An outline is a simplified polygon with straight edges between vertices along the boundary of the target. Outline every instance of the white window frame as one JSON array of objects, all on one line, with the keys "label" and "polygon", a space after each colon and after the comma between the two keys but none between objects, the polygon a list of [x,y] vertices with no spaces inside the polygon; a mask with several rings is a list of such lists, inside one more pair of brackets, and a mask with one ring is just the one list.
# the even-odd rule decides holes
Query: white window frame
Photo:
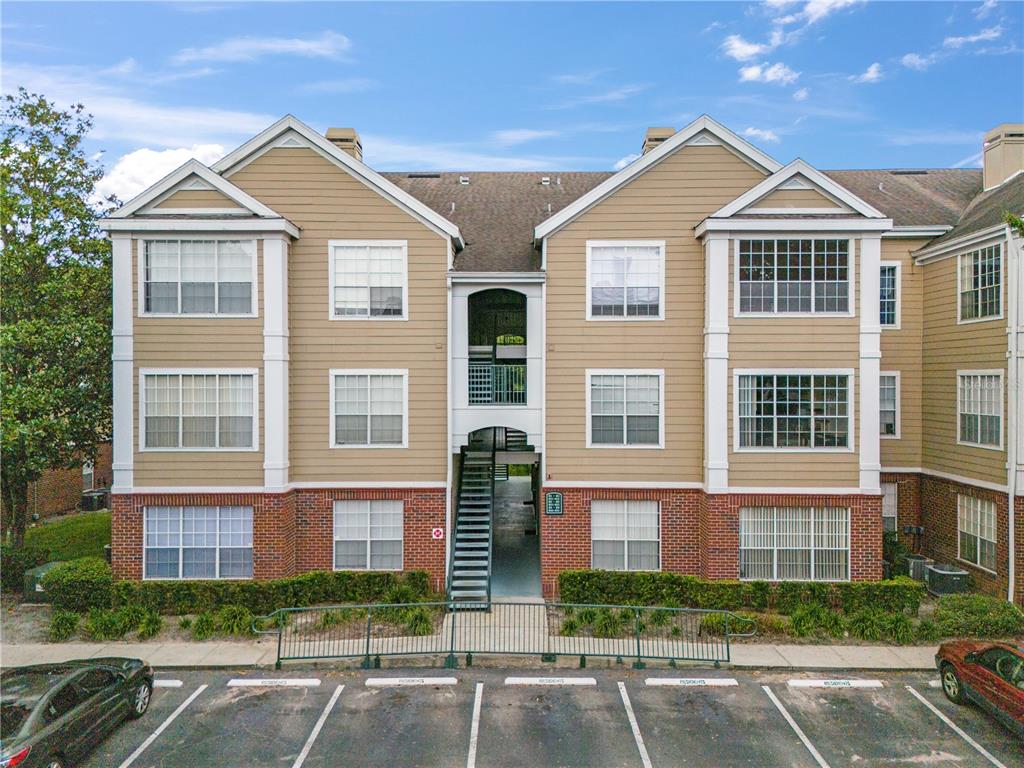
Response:
[{"label": "white window frame", "polygon": [[[899,533],[899,483],[895,482],[881,482],[880,484],[882,491],[882,507],[883,533],[887,532],[885,528],[885,520],[891,517],[894,521],[893,532]],[[886,487],[891,487],[894,491],[894,499],[895,505],[893,515],[885,515],[885,491]]]},{"label": "white window frame", "polygon": [[[959,325],[1001,320],[1005,317],[1006,305],[1006,254],[1001,240],[980,243],[972,246],[969,250],[957,254],[955,260],[956,280],[956,301],[957,323]],[[1000,271],[999,275],[1000,313],[978,318],[963,319],[962,314],[961,298],[962,288],[962,263],[964,258],[991,247],[999,248]]]},{"label": "white window frame", "polygon": [[[660,500],[652,499],[595,499],[590,500],[589,520],[590,524],[591,568],[597,568],[594,563],[594,557],[593,544],[594,540],[593,529],[593,504],[604,502],[621,502],[623,506],[623,516],[624,534],[621,540],[624,546],[623,553],[623,567],[619,572],[630,573],[654,573],[663,571],[663,540],[662,505]],[[629,558],[628,545],[631,540],[628,533],[629,528],[628,524],[629,506],[633,503],[653,503],[657,506],[658,544],[658,569],[632,569],[628,567]],[[619,541],[619,539],[602,539],[602,541]],[[647,539],[635,539],[635,541],[650,541]]]},{"label": "white window frame", "polygon": [[[408,369],[330,369],[328,374],[329,422],[329,448],[343,450],[395,450],[408,448],[409,422]],[[341,375],[366,376],[371,377],[375,375],[401,376],[403,384],[403,406],[402,415],[403,419],[402,440],[400,444],[345,444],[339,445],[335,444],[336,427],[335,378]]]},{"label": "white window frame", "polygon": [[[994,451],[1004,451],[1005,423],[1005,410],[1004,371],[1000,369],[991,369],[989,370],[956,370],[956,422],[957,444],[970,447]],[[961,412],[963,377],[982,377],[985,376],[994,376],[999,378],[999,445],[992,445],[966,441],[962,439],[961,428]]]},{"label": "white window frame", "polygon": [[[215,505],[193,504],[155,504],[143,506],[142,529],[142,581],[206,581],[210,580],[225,581],[252,581],[255,577],[255,529],[256,525],[255,516],[255,508],[248,504],[227,504]],[[188,507],[210,507],[217,510],[217,542],[215,560],[215,571],[218,575],[211,577],[182,577],[184,560],[182,552],[185,548],[182,543],[183,539],[183,523],[184,517],[183,510]],[[220,510],[226,507],[245,507],[252,510],[253,539],[253,576],[220,576]],[[169,507],[178,509],[178,577],[159,577],[146,575],[147,556],[146,535],[146,513],[149,508]]]},{"label": "white window frame", "polygon": [[[992,506],[993,522],[992,528],[998,538],[998,509],[993,501],[965,494],[957,493],[957,560],[987,573],[997,575],[997,571],[980,564],[980,549],[982,540],[980,515],[982,514],[982,504]],[[960,514],[961,504],[964,499],[979,503],[977,510],[979,517],[978,533],[974,534],[978,542],[975,561],[965,558],[961,550],[961,532],[965,530],[960,527]],[[998,539],[983,539],[994,545],[996,563],[998,567]]]},{"label": "white window frame", "polygon": [[[879,324],[882,330],[901,330],[902,302],[902,262],[894,260],[884,260],[879,263],[880,268],[879,273],[881,276],[881,269],[887,267],[895,268],[895,313],[894,323],[890,324]],[[879,320],[881,320],[881,308],[879,305]],[[878,300],[881,301],[881,293]]]},{"label": "white window frame", "polygon": [[[328,300],[327,305],[328,319],[332,321],[351,322],[381,321],[386,322],[394,322],[409,321],[410,315],[408,240],[365,240],[331,239],[327,244],[328,278]],[[334,250],[338,247],[396,247],[402,250],[403,273],[402,288],[403,293],[402,308],[402,314],[394,316],[348,315],[339,316],[335,314],[335,263]]]},{"label": "white window frame", "polygon": [[[662,240],[587,240],[586,245],[585,316],[587,321],[603,322],[607,321],[618,322],[630,322],[661,321],[665,319],[665,307],[666,241]],[[660,252],[659,267],[659,315],[633,316],[596,316],[592,314],[592,291],[591,280],[592,272],[591,268],[593,249],[605,247],[658,247]]]},{"label": "white window frame", "polygon": [[[659,450],[664,449],[665,439],[665,414],[664,369],[586,369],[585,373],[586,431],[586,447],[595,449],[628,450]],[[659,381],[659,435],[657,444],[593,444],[592,439],[592,416],[591,381],[594,376],[620,376],[625,377],[630,375],[643,376],[657,376]],[[626,429],[625,417],[622,429]]]},{"label": "white window frame", "polygon": [[[852,453],[856,451],[856,409],[855,374],[854,369],[788,369],[759,368],[755,369],[733,369],[732,385],[733,433],[733,453]],[[740,447],[740,410],[739,383],[740,377],[758,375],[799,375],[846,376],[848,385],[848,447]]]},{"label": "white window frame", "polygon": [[[332,571],[387,572],[400,572],[404,570],[405,518],[405,504],[404,499],[332,499],[331,507],[332,536],[331,540],[332,558]],[[370,548],[372,540],[370,533],[371,526],[370,521],[370,514],[371,504],[376,501],[383,501],[397,503],[401,509],[402,529],[401,546],[401,563],[398,568],[370,568],[370,562],[371,557]],[[355,568],[347,567],[339,569],[336,560],[336,548],[337,536],[335,519],[336,511],[336,504],[341,503],[354,503],[366,504],[365,511],[367,519],[366,558],[367,568]],[[383,540],[379,541],[391,541],[392,539]],[[343,541],[356,541],[346,539]]]},{"label": "white window frame", "polygon": [[[846,512],[846,528],[847,536],[846,557],[846,576],[836,579],[819,579],[813,578],[815,567],[814,546],[815,512],[826,508],[826,506],[808,506],[812,510],[811,521],[811,541],[809,565],[812,578],[808,579],[778,579],[778,552],[777,537],[773,536],[773,575],[771,579],[762,579],[740,576],[740,581],[767,581],[774,582],[791,581],[801,583],[839,583],[851,581],[852,557],[852,543],[853,533],[852,529],[851,508],[838,505],[830,508],[844,508]],[[797,508],[804,508],[793,505],[763,505],[774,510],[774,525],[773,530],[777,530],[778,513],[780,509]],[[742,529],[738,527],[738,556],[743,547]],[[756,508],[761,508],[762,505],[747,505]]]},{"label": "white window frame", "polygon": [[[237,235],[208,235],[202,232],[191,235],[184,233],[174,233],[178,236],[150,236],[137,239],[136,267],[137,273],[137,317],[200,319],[235,318],[254,318],[259,316],[258,298],[259,294],[259,278],[258,265],[259,243],[258,238],[244,237]],[[179,247],[178,298],[179,311],[172,313],[148,312],[145,308],[145,281],[147,243],[169,241],[215,241],[236,241],[251,244],[252,256],[251,273],[252,285],[251,289],[252,309],[251,313],[181,313],[180,246]],[[215,257],[215,270],[218,263]]]},{"label": "white window frame", "polygon": [[[768,233],[760,234],[753,232],[732,239],[733,281],[732,314],[734,318],[808,318],[855,317],[858,304],[856,288],[857,264],[856,244],[860,241],[845,234],[813,233],[797,231],[790,233]],[[842,312],[780,312],[776,309],[772,312],[745,312],[740,310],[740,241],[745,240],[844,240],[848,241],[849,273],[848,311]]]},{"label": "white window frame", "polygon": [[[879,434],[880,439],[893,440],[901,439],[901,375],[900,371],[880,371],[880,378],[886,376],[890,376],[895,378],[896,397],[895,404],[895,435],[889,435]],[[881,390],[881,380],[879,383],[879,394]]]},{"label": "white window frame", "polygon": [[[259,427],[261,418],[258,368],[139,368],[138,373],[138,452],[213,452],[228,453],[261,451]],[[253,438],[251,447],[147,447],[145,437],[145,423],[146,405],[145,378],[151,375],[170,375],[174,376],[199,375],[250,375],[253,380]],[[182,418],[179,413],[179,444],[181,441],[181,428]]]},{"label": "white window frame", "polygon": [[[82,473],[82,486],[83,492],[95,490],[95,469],[94,462],[90,460],[84,460],[81,467]],[[87,486],[85,478],[89,477],[89,482]]]}]

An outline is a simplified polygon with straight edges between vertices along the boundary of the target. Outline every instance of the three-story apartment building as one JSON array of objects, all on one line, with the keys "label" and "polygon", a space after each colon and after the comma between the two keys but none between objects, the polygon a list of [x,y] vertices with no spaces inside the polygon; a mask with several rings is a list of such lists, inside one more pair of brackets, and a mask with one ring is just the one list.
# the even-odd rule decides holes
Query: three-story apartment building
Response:
[{"label": "three-story apartment building", "polygon": [[985,170],[818,170],[798,158],[785,166],[706,116],[680,130],[650,129],[639,158],[618,173],[377,173],[362,162],[359,136],[350,128],[320,134],[289,115],[209,168],[192,160],[105,219],[114,253],[114,569],[123,578],[271,578],[316,569],[424,569],[457,599],[488,599],[494,576],[494,484],[509,464],[530,467],[539,585],[552,595],[562,570],[589,567],[677,571],[711,578],[862,580],[882,577],[882,530],[900,530],[912,547],[967,567],[983,589],[1022,598],[1018,485],[1024,439],[1019,428],[1021,241],[1003,222],[1004,212],[1024,213],[1024,126],[1001,126],[986,137]]}]

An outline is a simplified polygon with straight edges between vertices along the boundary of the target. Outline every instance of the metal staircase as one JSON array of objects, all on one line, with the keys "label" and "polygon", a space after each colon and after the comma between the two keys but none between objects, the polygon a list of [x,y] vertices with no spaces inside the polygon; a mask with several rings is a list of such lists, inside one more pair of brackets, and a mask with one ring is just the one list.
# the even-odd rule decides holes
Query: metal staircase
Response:
[{"label": "metal staircase", "polygon": [[494,486],[494,442],[492,437],[489,444],[476,440],[467,448],[463,449],[455,520],[455,532],[451,547],[451,557],[449,573],[449,599],[464,609],[490,609],[493,538],[492,521]]}]

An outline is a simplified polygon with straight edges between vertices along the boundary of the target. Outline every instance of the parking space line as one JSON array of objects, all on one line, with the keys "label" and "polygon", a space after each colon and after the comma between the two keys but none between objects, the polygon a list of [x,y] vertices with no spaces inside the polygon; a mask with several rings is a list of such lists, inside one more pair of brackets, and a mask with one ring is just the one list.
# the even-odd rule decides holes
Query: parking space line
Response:
[{"label": "parking space line", "polygon": [[807,737],[768,685],[761,685],[764,691],[793,730],[821,768],[831,768]]},{"label": "parking space line", "polygon": [[433,685],[457,685],[458,681],[456,677],[428,677],[424,678],[400,677],[395,678],[368,678],[364,683],[368,687],[422,686]]},{"label": "parking space line", "polygon": [[475,689],[475,695],[472,718],[469,748],[467,763],[467,768],[475,768],[479,730],[479,722],[481,711],[482,702],[483,684],[478,682]]},{"label": "parking space line", "polygon": [[179,688],[183,686],[183,681],[175,679],[155,679],[153,683],[154,688]]},{"label": "parking space line", "polygon": [[665,686],[688,687],[725,687],[738,686],[738,681],[733,678],[647,678],[645,682],[646,686]]},{"label": "parking space line", "polygon": [[228,681],[227,686],[230,687],[316,687],[321,685],[320,679],[295,679],[284,678],[278,679],[245,678],[241,679],[232,679]]},{"label": "parking space line", "polygon": [[879,680],[845,679],[789,679],[788,686],[796,688],[883,688],[883,683]]},{"label": "parking space line", "polygon": [[941,688],[942,684],[941,680],[929,680],[928,683],[929,687],[934,688]]},{"label": "parking space line", "polygon": [[209,686],[202,684],[180,705],[161,724],[133,753],[120,764],[119,768],[128,768],[160,735],[180,714],[185,709]]},{"label": "parking space line", "polygon": [[652,764],[644,743],[635,714],[632,707],[624,682],[620,681],[618,685],[622,699],[640,755],[644,768],[652,768]]},{"label": "parking space line", "polygon": [[990,763],[998,768],[1006,768],[1006,766],[979,744],[949,718],[918,692],[911,685],[905,685],[906,689],[916,698],[929,709],[964,740],[989,761]]},{"label": "parking space line", "polygon": [[338,685],[332,695],[314,726],[301,751],[291,768],[301,768],[311,749],[317,737],[324,725],[337,700],[344,689],[344,685]]},{"label": "parking space line", "polygon": [[551,686],[596,686],[596,679],[592,677],[507,677],[505,680],[505,685],[528,685]]}]

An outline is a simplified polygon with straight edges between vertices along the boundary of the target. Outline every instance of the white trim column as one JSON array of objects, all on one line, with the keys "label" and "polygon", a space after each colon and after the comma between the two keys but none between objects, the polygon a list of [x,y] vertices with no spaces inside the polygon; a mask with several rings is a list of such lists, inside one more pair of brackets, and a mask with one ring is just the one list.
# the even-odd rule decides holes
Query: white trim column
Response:
[{"label": "white trim column", "polygon": [[288,239],[282,235],[267,235],[263,240],[264,346],[264,483],[268,492],[284,492],[289,480],[289,382],[288,362],[289,358],[288,335]]},{"label": "white trim column", "polygon": [[113,297],[112,322],[112,461],[113,479],[111,493],[132,493],[133,482],[134,432],[134,406],[133,309],[133,240],[129,233],[115,233],[111,236],[112,244],[112,293]]},{"label": "white trim column", "polygon": [[865,234],[859,239],[860,259],[860,291],[858,312],[860,319],[859,359],[860,373],[860,447],[859,484],[862,492],[880,493],[880,461],[879,396],[881,352],[880,347],[880,282],[881,238],[879,234]]},{"label": "white trim column", "polygon": [[729,484],[728,473],[728,428],[729,414],[728,403],[729,369],[728,341],[729,333],[729,255],[730,239],[726,232],[715,232],[704,235],[705,264],[704,397],[704,485],[707,493],[727,493]]}]

